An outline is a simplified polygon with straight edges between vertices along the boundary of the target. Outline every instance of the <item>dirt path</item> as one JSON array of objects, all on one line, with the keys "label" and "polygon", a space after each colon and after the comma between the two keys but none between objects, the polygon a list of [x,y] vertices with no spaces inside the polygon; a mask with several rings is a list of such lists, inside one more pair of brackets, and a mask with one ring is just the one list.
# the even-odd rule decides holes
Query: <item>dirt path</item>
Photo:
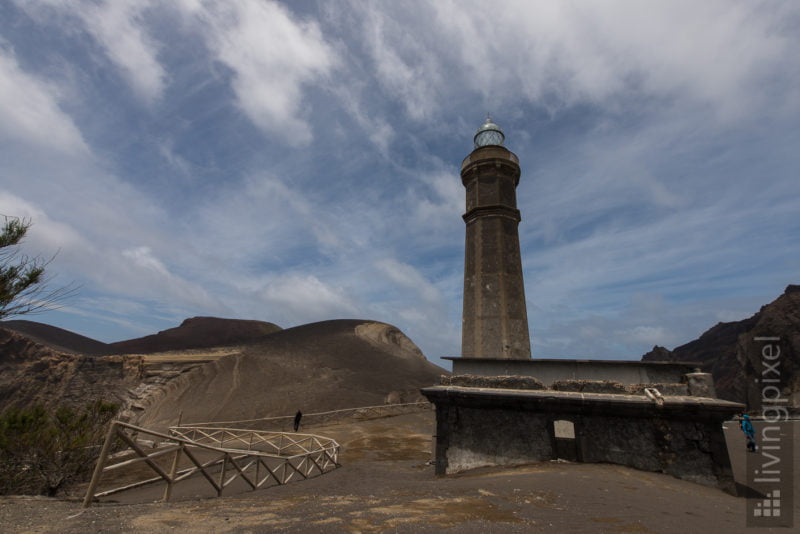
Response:
[{"label": "dirt path", "polygon": [[[745,532],[745,501],[716,490],[653,473],[647,473],[612,465],[548,462],[511,469],[484,469],[456,476],[436,477],[428,464],[433,413],[426,413],[313,429],[314,433],[334,437],[343,445],[342,468],[317,478],[219,499],[188,500],[169,503],[102,503],[82,512],[79,502],[38,498],[0,498],[0,530],[7,532],[173,532],[187,530],[194,532],[408,532],[565,532],[722,533]],[[159,492],[138,494],[138,499],[156,499]],[[133,502],[133,495],[127,495],[124,501]]]}]

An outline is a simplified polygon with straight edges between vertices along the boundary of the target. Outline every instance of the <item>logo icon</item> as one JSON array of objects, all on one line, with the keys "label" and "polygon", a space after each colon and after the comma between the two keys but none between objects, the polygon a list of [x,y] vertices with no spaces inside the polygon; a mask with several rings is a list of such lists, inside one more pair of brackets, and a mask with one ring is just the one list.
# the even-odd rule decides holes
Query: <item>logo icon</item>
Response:
[{"label": "logo icon", "polygon": [[776,489],[771,492],[767,493],[766,498],[756,503],[752,511],[754,517],[780,517],[781,513],[780,508],[780,490]]}]

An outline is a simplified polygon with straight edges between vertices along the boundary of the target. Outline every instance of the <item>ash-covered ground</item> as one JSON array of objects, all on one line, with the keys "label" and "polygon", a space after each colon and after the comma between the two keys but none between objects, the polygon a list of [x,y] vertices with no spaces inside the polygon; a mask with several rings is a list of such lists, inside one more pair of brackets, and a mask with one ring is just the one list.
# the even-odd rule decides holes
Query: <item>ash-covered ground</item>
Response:
[{"label": "ash-covered ground", "polygon": [[[745,500],[723,492],[656,473],[649,473],[613,465],[548,462],[513,468],[482,469],[454,476],[436,477],[429,462],[434,415],[430,412],[304,430],[336,438],[342,446],[341,468],[317,478],[220,498],[188,498],[167,503],[157,502],[164,488],[156,487],[115,496],[117,502],[107,501],[82,510],[78,494],[72,500],[31,497],[0,498],[0,523],[4,532],[48,532],[71,533],[100,532],[356,532],[588,532],[720,533],[745,532]],[[744,440],[733,424],[727,425],[735,473],[745,459]],[[795,505],[795,517],[800,518],[800,509]],[[197,492],[207,491],[199,482]]]}]

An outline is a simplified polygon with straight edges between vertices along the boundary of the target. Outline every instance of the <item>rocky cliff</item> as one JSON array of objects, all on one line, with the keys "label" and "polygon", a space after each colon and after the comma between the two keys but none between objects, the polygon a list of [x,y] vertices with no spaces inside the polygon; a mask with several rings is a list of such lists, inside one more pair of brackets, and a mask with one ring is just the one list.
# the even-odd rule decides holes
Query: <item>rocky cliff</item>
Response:
[{"label": "rocky cliff", "polygon": [[[790,285],[780,297],[749,318],[734,322],[720,323],[708,330],[697,339],[670,351],[662,347],[657,347],[643,356],[642,361],[698,361],[704,370],[712,373],[718,395],[724,399],[746,403],[750,410],[759,410],[761,406],[762,387],[772,383],[757,381],[763,378],[774,379],[787,403],[796,409],[800,408],[800,286]],[[773,360],[765,360],[764,353],[765,349],[779,355]],[[778,348],[766,349],[767,345]],[[765,366],[767,361],[772,367]]]},{"label": "rocky cliff", "polygon": [[123,405],[128,402],[128,389],[139,384],[143,377],[142,357],[107,356],[101,357],[57,351],[16,332],[0,328],[0,411],[14,407],[21,408],[38,404],[48,407],[63,405],[82,407],[88,402],[99,399]]}]

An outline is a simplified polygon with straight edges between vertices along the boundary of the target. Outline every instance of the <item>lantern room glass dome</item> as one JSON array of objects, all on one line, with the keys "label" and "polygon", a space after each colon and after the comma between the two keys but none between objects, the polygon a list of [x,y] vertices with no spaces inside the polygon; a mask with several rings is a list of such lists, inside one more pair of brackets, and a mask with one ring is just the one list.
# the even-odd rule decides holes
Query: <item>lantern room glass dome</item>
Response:
[{"label": "lantern room glass dome", "polygon": [[477,131],[474,137],[474,145],[476,149],[485,146],[503,146],[504,139],[504,135],[500,127],[494,123],[489,115],[487,115],[486,121]]}]

